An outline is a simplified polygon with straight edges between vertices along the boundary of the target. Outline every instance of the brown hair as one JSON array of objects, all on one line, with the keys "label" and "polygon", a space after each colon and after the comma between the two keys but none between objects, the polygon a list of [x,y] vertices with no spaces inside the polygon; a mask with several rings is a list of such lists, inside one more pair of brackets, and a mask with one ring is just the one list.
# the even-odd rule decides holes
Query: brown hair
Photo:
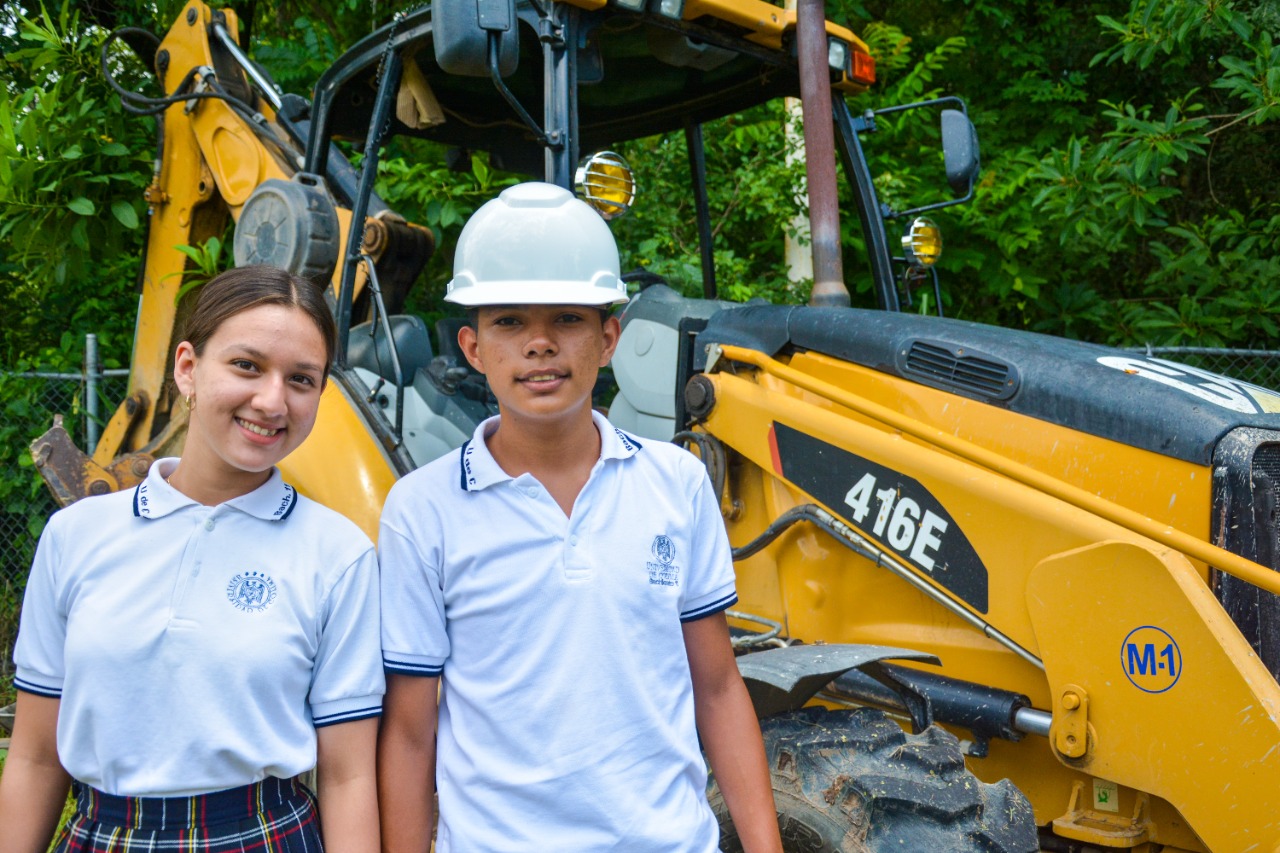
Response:
[{"label": "brown hair", "polygon": [[250,265],[227,270],[212,279],[201,288],[195,309],[187,320],[183,340],[189,342],[197,356],[202,355],[207,342],[227,319],[246,310],[263,305],[278,305],[297,308],[302,311],[314,322],[322,337],[326,352],[324,371],[327,376],[334,352],[336,333],[335,321],[319,287],[307,280],[279,268],[263,265]]}]

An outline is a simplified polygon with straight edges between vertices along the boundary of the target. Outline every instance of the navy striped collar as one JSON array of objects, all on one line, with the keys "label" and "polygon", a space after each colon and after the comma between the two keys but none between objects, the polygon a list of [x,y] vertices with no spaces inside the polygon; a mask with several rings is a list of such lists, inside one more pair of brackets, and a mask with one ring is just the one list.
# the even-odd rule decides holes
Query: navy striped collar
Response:
[{"label": "navy striped collar", "polygon": [[[487,447],[486,438],[497,430],[501,416],[494,416],[480,423],[469,440],[461,446],[459,462],[459,486],[464,491],[478,491],[496,483],[513,479],[494,460]],[[600,459],[624,459],[633,456],[643,448],[642,443],[633,436],[617,428],[598,412],[592,409],[593,422],[601,438]]]},{"label": "navy striped collar", "polygon": [[[177,467],[179,460],[175,458],[161,458],[153,463],[146,478],[135,488],[132,503],[133,515],[149,519],[161,518],[185,507],[196,505],[195,501],[170,486],[165,480]],[[251,492],[228,501],[223,504],[263,520],[282,521],[292,513],[301,499],[294,487],[284,482],[280,470],[273,468],[266,483]]]}]

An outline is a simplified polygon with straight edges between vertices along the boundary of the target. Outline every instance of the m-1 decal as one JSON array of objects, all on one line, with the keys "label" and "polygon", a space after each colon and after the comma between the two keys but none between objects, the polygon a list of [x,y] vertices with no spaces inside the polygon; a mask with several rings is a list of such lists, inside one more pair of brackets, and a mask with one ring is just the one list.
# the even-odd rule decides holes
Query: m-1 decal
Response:
[{"label": "m-1 decal", "polygon": [[1174,686],[1182,675],[1183,661],[1179,646],[1170,633],[1161,628],[1149,625],[1135,628],[1124,639],[1121,645],[1121,667],[1129,681],[1137,688],[1148,693],[1163,693]]},{"label": "m-1 decal", "polygon": [[1141,377],[1184,392],[1206,402],[1237,412],[1248,414],[1280,412],[1280,396],[1269,390],[1185,365],[1160,359],[1137,356],[1103,356],[1096,359],[1099,364]]},{"label": "m-1 decal", "polygon": [[988,609],[988,573],[970,542],[942,504],[918,481],[777,422],[771,426],[779,473],[812,496],[870,538],[877,541],[983,614]]}]

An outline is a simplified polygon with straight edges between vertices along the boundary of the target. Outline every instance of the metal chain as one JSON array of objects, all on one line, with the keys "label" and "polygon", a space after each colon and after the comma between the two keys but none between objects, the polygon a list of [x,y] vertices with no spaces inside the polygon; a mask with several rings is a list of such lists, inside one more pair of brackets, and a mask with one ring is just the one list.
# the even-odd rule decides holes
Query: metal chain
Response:
[{"label": "metal chain", "polygon": [[394,38],[399,27],[406,15],[405,11],[398,11],[393,16],[390,28],[386,37],[384,48],[379,60],[374,83],[375,92],[380,87],[385,70],[387,59],[393,49]]},{"label": "metal chain", "polygon": [[[388,58],[393,50],[394,40],[398,30],[402,23],[409,15],[428,5],[424,2],[416,5],[409,9],[397,11],[393,16],[390,27],[386,37],[384,49],[379,59],[374,84],[374,91],[380,90]],[[372,141],[374,145],[380,145],[390,124],[394,111],[389,111],[382,127],[377,129],[377,133]],[[376,12],[377,0],[370,0]]]},{"label": "metal chain", "polygon": [[[374,84],[374,91],[380,91],[388,58],[391,54],[396,33],[407,13],[403,10],[395,13],[392,19],[391,25],[386,37],[384,49],[378,63]],[[382,125],[370,139],[370,146],[376,149],[381,143],[390,125],[395,110],[388,110]]]}]

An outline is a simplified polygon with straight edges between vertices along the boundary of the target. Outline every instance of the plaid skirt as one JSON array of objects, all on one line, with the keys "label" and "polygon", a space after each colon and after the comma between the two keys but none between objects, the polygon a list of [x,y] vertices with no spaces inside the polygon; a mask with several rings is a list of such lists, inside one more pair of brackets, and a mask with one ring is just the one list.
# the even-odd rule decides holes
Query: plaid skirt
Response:
[{"label": "plaid skirt", "polygon": [[255,784],[199,796],[158,798],[113,796],[77,782],[73,784],[77,803],[76,813],[55,839],[54,853],[219,853],[323,853],[313,794],[297,780],[270,778]]}]

